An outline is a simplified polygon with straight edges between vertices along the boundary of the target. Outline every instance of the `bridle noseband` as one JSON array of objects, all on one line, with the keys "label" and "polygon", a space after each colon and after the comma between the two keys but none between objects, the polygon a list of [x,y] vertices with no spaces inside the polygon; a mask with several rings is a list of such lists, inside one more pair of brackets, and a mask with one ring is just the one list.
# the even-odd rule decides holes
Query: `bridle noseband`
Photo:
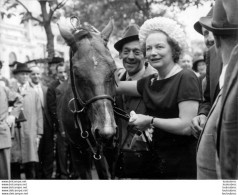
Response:
[{"label": "bridle noseband", "polygon": [[[124,118],[124,119],[129,121],[129,116],[126,112],[115,106],[115,102],[113,97],[109,95],[105,94],[99,95],[94,97],[84,102],[77,92],[76,86],[75,83],[75,78],[73,68],[72,58],[74,53],[71,48],[70,50],[70,74],[71,86],[73,93],[73,98],[68,102],[68,106],[70,110],[74,115],[74,120],[76,129],[79,129],[81,132],[81,137],[86,140],[93,154],[93,157],[97,160],[101,159],[101,154],[100,156],[102,146],[95,140],[96,146],[96,152],[92,144],[89,139],[89,132],[84,124],[80,122],[85,120],[82,119],[86,119],[86,111],[89,106],[90,105],[95,102],[102,99],[107,99],[111,101],[113,106],[114,113],[118,116]],[[77,145],[70,138],[70,136],[68,136],[70,141],[75,145]],[[73,105],[74,109],[71,109],[71,105],[73,102]]]}]

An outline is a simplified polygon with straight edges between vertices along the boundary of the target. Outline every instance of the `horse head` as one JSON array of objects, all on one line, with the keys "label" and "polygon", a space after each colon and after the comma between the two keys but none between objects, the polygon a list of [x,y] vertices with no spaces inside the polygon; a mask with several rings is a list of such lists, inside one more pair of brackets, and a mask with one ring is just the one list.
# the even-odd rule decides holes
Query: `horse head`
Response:
[{"label": "horse head", "polygon": [[116,68],[115,63],[107,47],[107,42],[113,30],[113,22],[111,19],[107,26],[103,29],[101,33],[93,27],[89,25],[85,26],[79,26],[71,28],[65,26],[59,25],[59,28],[61,35],[70,47],[71,77],[71,86],[74,81],[75,89],[75,95],[80,101],[80,107],[84,112],[91,124],[91,132],[97,140],[105,139],[107,140],[116,134],[116,126],[113,109],[113,98],[115,94],[114,72]]}]

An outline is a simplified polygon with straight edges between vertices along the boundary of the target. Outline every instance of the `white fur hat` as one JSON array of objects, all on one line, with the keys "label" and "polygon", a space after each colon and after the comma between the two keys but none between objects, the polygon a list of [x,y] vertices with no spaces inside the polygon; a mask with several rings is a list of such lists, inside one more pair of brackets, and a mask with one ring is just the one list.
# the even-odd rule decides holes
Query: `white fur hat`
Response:
[{"label": "white fur hat", "polygon": [[180,25],[174,20],[169,18],[163,17],[154,17],[156,18],[149,19],[144,22],[139,31],[139,39],[141,44],[144,45],[146,40],[146,39],[150,33],[158,31],[158,30],[164,32],[172,39],[177,42],[180,47],[181,47],[183,53],[185,51],[187,46],[185,34]]}]

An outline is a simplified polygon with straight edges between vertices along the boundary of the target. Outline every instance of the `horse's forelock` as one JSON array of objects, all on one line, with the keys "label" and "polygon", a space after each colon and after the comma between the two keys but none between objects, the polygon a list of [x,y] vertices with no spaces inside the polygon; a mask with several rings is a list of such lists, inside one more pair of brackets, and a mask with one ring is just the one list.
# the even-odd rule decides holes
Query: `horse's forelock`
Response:
[{"label": "horse's forelock", "polygon": [[[116,66],[114,61],[109,50],[105,44],[100,34],[92,32],[90,32],[84,29],[80,29],[82,30],[79,30],[74,33],[75,39],[77,46],[77,50],[79,51],[75,51],[73,48],[73,53],[79,52],[80,55],[77,56],[88,56],[86,55],[88,54],[83,54],[81,55],[81,50],[83,50],[87,48],[88,47],[93,47],[93,49],[96,53],[96,55],[100,56],[101,59],[104,59],[105,63],[108,65],[110,70],[113,71],[116,69]],[[72,59],[72,56],[69,58]],[[88,45],[86,44],[89,43]],[[84,45],[85,44],[87,45]]]}]

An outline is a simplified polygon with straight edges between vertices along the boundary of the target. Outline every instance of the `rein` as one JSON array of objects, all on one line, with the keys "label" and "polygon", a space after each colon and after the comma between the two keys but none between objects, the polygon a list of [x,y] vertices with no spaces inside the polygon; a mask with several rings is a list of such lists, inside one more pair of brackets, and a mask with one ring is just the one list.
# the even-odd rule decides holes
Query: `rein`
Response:
[{"label": "rein", "polygon": [[[94,138],[94,140],[96,144],[96,151],[93,147],[93,145],[89,139],[89,132],[86,127],[84,123],[83,125],[80,120],[85,119],[84,121],[86,121],[86,111],[88,106],[94,102],[99,100],[102,99],[106,99],[110,100],[113,104],[113,108],[115,115],[116,115],[128,121],[130,117],[126,112],[115,106],[115,103],[114,98],[109,95],[104,94],[93,97],[87,101],[83,101],[78,94],[77,91],[75,83],[75,79],[73,69],[73,65],[72,60],[73,52],[74,51],[70,50],[70,74],[71,86],[73,93],[73,98],[68,102],[68,106],[70,110],[74,115],[74,120],[76,129],[79,129],[81,132],[81,137],[86,140],[86,141],[89,146],[91,151],[92,151],[94,159],[99,160],[101,159],[101,146]],[[70,106],[73,101],[74,105],[74,110],[71,109]],[[72,141],[68,135],[70,141],[74,144],[73,139]]]}]

